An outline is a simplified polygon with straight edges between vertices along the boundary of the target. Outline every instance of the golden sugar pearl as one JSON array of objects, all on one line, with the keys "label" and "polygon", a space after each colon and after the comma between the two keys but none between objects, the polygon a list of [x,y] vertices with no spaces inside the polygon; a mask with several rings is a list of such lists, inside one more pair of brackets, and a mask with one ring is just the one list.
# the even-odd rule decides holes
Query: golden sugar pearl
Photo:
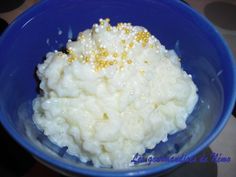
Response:
[{"label": "golden sugar pearl", "polygon": [[100,67],[96,66],[95,67],[95,71],[100,71],[102,69]]},{"label": "golden sugar pearl", "polygon": [[152,43],[150,46],[151,49],[155,47],[154,46]]},{"label": "golden sugar pearl", "polygon": [[109,52],[104,48],[103,47],[100,51],[100,55],[104,57],[107,57],[109,54]]},{"label": "golden sugar pearl", "polygon": [[99,19],[99,21],[100,25],[104,25],[104,20],[103,19]]},{"label": "golden sugar pearl", "polygon": [[98,71],[102,69],[106,68],[115,64],[115,61],[102,60],[100,59],[98,60],[96,60],[95,63],[95,70]]},{"label": "golden sugar pearl", "polygon": [[104,145],[102,143],[100,147],[101,151],[101,152],[106,153],[107,151]]},{"label": "golden sugar pearl", "polygon": [[134,44],[135,43],[131,42],[129,44],[129,48],[133,48]]},{"label": "golden sugar pearl", "polygon": [[110,23],[110,19],[108,18],[107,18],[104,20],[108,23]]},{"label": "golden sugar pearl", "polygon": [[130,60],[127,60],[128,65],[129,64],[132,64],[133,63],[132,60],[128,59]]},{"label": "golden sugar pearl", "polygon": [[72,50],[68,49],[66,49],[66,52],[69,54],[73,53],[72,52]]},{"label": "golden sugar pearl", "polygon": [[123,53],[122,51],[121,57],[122,59],[126,59],[127,57],[127,52],[125,50]]},{"label": "golden sugar pearl", "polygon": [[74,57],[70,57],[66,60],[70,63],[71,63],[75,61],[77,59]]},{"label": "golden sugar pearl", "polygon": [[119,53],[115,52],[111,55],[115,58],[119,57],[118,56],[118,54]]},{"label": "golden sugar pearl", "polygon": [[150,33],[146,31],[140,31],[136,33],[135,38],[137,42],[141,42],[142,40],[142,45],[145,46],[146,46],[147,42],[149,41]]},{"label": "golden sugar pearl", "polygon": [[107,113],[103,113],[103,120],[108,120],[109,118],[108,114]]},{"label": "golden sugar pearl", "polygon": [[101,65],[105,65],[105,61],[104,60],[100,60],[99,63]]},{"label": "golden sugar pearl", "polygon": [[123,26],[123,23],[118,23],[117,25],[117,29],[121,30]]},{"label": "golden sugar pearl", "polygon": [[146,64],[148,64],[148,61],[146,60],[143,62]]},{"label": "golden sugar pearl", "polygon": [[95,54],[95,60],[99,60],[100,59],[100,55],[98,54],[99,53]]},{"label": "golden sugar pearl", "polygon": [[158,107],[158,103],[153,103],[154,110],[155,109],[159,108]]},{"label": "golden sugar pearl", "polygon": [[107,32],[110,32],[111,30],[111,26],[107,26],[106,29]]},{"label": "golden sugar pearl", "polygon": [[125,31],[125,34],[130,34],[131,31],[129,30],[131,29],[125,28],[122,29]]},{"label": "golden sugar pearl", "polygon": [[142,44],[142,47],[146,47],[146,43],[144,41]]},{"label": "golden sugar pearl", "polygon": [[90,61],[90,57],[89,56],[85,56],[84,59],[85,63],[89,63]]},{"label": "golden sugar pearl", "polygon": [[144,71],[145,70],[141,69],[139,71],[141,75],[144,75]]},{"label": "golden sugar pearl", "polygon": [[74,61],[71,57],[66,60],[70,63],[72,63]]},{"label": "golden sugar pearl", "polygon": [[104,51],[106,49],[103,47],[98,47],[98,52],[100,52],[100,53]]},{"label": "golden sugar pearl", "polygon": [[109,56],[109,51],[108,53],[107,49],[103,48],[98,48],[98,52],[99,53],[95,54],[95,58],[105,57]]},{"label": "golden sugar pearl", "polygon": [[126,42],[123,38],[121,41],[121,44],[125,44]]},{"label": "golden sugar pearl", "polygon": [[70,49],[65,50],[67,51],[67,52],[70,56],[67,60],[69,61],[67,62],[72,62],[76,60],[77,60],[77,55]]},{"label": "golden sugar pearl", "polygon": [[108,51],[104,51],[102,54],[102,56],[106,57],[109,56],[109,52]]},{"label": "golden sugar pearl", "polygon": [[100,65],[95,65],[95,71],[99,71],[104,68]]},{"label": "golden sugar pearl", "polygon": [[113,65],[116,64],[114,63],[118,61],[109,61],[109,65]]},{"label": "golden sugar pearl", "polygon": [[66,50],[69,55],[76,56],[76,54],[70,49],[68,49]]}]

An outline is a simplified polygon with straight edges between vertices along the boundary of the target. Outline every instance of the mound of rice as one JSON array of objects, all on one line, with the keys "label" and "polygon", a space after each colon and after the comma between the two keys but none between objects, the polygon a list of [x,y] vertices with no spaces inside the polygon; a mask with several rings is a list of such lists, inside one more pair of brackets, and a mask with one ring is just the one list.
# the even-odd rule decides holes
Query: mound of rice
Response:
[{"label": "mound of rice", "polygon": [[84,162],[91,160],[96,167],[128,168],[131,160],[136,153],[143,154],[146,148],[153,149],[157,143],[167,141],[167,135],[186,128],[186,119],[193,109],[198,99],[197,89],[190,76],[181,69],[180,60],[174,51],[169,51],[152,35],[145,28],[138,26],[133,26],[129,23],[120,23],[115,26],[111,26],[108,19],[100,19],[100,24],[94,24],[92,28],[80,33],[76,41],[68,40],[66,53],[57,51],[48,53],[44,63],[38,65],[37,75],[41,81],[40,88],[44,92],[33,101],[34,114],[33,119],[38,128],[44,132],[52,142],[62,147],[67,146],[70,154],[78,156]]}]

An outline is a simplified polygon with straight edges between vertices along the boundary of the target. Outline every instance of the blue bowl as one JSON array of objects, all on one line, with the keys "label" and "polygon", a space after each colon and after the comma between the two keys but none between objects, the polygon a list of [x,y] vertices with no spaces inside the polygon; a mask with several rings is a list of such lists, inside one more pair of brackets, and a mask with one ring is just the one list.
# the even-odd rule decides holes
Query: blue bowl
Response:
[{"label": "blue bowl", "polygon": [[154,163],[150,165],[142,165],[122,170],[117,170],[106,168],[94,168],[91,162],[82,164],[79,158],[69,155],[66,147],[61,148],[50,142],[46,136],[36,128],[32,121],[32,100],[36,97],[38,88],[35,73],[36,65],[42,62],[47,52],[63,48],[69,38],[76,38],[77,33],[88,28],[100,18],[109,17],[114,24],[118,22],[130,22],[135,25],[140,25],[145,27],[153,34],[169,49],[174,49],[182,60],[182,67],[191,75],[198,88],[199,100],[193,112],[189,117],[187,121],[188,126],[185,130],[171,136],[167,142],[158,144],[153,150],[147,150],[145,155],[152,154],[158,157],[167,157],[173,154],[185,154],[190,159],[205,148],[216,138],[227,122],[235,102],[236,90],[236,69],[233,57],[223,39],[209,22],[190,8],[177,0],[108,0],[88,0],[44,0],[35,5],[20,16],[13,22],[1,37],[0,42],[0,113],[1,123],[13,138],[40,161],[65,174],[84,174],[98,176],[139,176],[163,172],[180,164],[181,162]]}]

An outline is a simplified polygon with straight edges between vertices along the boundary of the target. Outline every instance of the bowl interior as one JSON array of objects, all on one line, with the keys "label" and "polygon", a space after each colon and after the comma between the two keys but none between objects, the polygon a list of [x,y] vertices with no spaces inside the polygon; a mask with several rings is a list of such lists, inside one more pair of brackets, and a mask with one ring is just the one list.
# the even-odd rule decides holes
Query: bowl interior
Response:
[{"label": "bowl interior", "polygon": [[[118,1],[112,0],[108,1],[102,0],[103,1],[92,0],[88,1],[78,0],[57,0],[46,1],[40,3],[25,13],[15,21],[2,37],[0,45],[0,80],[1,84],[0,91],[0,114],[2,123],[17,141],[39,158],[46,161],[50,161],[55,160],[63,165],[67,163],[72,171],[77,167],[87,168],[92,169],[92,163],[82,164],[78,158],[70,156],[66,152],[66,148],[60,148],[53,144],[40,132],[36,128],[32,122],[32,101],[38,93],[37,81],[35,75],[35,71],[37,64],[43,61],[47,52],[62,49],[65,45],[68,39],[75,39],[79,32],[91,27],[100,18],[110,17],[112,25],[118,22],[130,22],[134,25],[144,26],[154,35],[169,49],[174,49],[182,60],[182,67],[190,74],[198,88],[199,100],[193,112],[188,119],[188,125],[187,129],[169,137],[169,141],[159,144],[152,150],[147,150],[146,154],[153,154],[156,156],[167,156],[175,153],[186,154],[199,151],[206,146],[205,142],[220,126],[225,121],[230,102],[232,102],[233,86],[233,72],[232,59],[229,54],[224,45],[213,29],[201,18],[179,2],[175,1],[151,1],[147,0],[139,1]],[[146,170],[147,166],[136,167]],[[155,169],[162,168],[163,164]],[[157,163],[150,166],[156,167]],[[107,171],[112,169],[101,169]]]}]

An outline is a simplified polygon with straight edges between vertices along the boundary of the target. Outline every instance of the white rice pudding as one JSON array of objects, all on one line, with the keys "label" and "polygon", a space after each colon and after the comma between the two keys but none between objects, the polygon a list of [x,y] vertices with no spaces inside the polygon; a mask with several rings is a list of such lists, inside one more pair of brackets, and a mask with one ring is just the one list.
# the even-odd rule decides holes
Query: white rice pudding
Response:
[{"label": "white rice pudding", "polygon": [[153,149],[157,143],[167,141],[167,135],[185,129],[187,117],[192,111],[198,99],[197,89],[190,76],[181,69],[180,60],[173,50],[169,51],[153,36],[144,27],[133,26],[129,23],[120,23],[115,26],[111,26],[108,19],[100,19],[100,24],[94,24],[92,28],[80,33],[76,41],[69,40],[67,44],[68,54],[57,51],[48,53],[44,63],[38,65],[37,75],[41,81],[40,88],[44,92],[33,101],[34,114],[33,119],[38,128],[54,143],[62,147],[67,146],[70,154],[78,156],[84,162],[91,160],[96,167],[128,168],[134,153],[144,154],[146,148]]}]

